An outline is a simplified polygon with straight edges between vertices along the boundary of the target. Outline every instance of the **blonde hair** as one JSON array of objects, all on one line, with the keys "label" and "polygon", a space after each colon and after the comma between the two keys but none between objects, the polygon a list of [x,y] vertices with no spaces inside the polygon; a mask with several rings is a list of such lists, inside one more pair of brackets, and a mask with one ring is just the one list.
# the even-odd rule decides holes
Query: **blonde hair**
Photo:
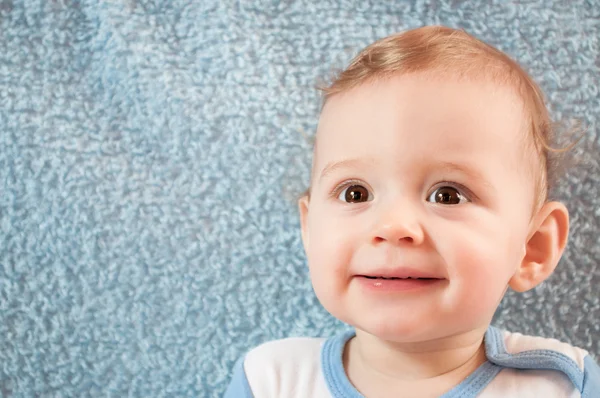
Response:
[{"label": "blonde hair", "polygon": [[556,149],[552,147],[555,140],[555,125],[552,121],[545,103],[544,94],[540,88],[518,63],[499,50],[481,41],[464,31],[440,26],[427,26],[388,36],[373,43],[361,51],[351,62],[349,66],[334,78],[332,84],[317,86],[324,94],[323,106],[333,96],[375,79],[382,79],[393,75],[417,72],[438,72],[473,78],[481,77],[490,78],[497,82],[512,85],[522,98],[530,134],[532,139],[524,141],[537,153],[536,193],[538,209],[548,198],[548,193],[555,181],[560,168],[560,155],[574,147],[575,142],[565,148]]}]

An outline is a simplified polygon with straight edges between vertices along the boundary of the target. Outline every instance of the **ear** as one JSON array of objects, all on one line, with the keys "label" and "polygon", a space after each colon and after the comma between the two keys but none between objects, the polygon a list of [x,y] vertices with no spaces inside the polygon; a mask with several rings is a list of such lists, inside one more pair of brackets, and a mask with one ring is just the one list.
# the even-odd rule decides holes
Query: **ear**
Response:
[{"label": "ear", "polygon": [[533,288],[550,276],[556,267],[564,251],[568,239],[569,223],[568,209],[561,202],[548,202],[541,208],[531,224],[531,229],[526,243],[525,254],[519,267],[509,282],[509,287],[518,292],[523,292]]},{"label": "ear", "polygon": [[304,195],[298,200],[298,204],[300,216],[301,230],[302,239],[305,251],[308,251],[309,240],[308,219],[309,197],[308,195]]}]

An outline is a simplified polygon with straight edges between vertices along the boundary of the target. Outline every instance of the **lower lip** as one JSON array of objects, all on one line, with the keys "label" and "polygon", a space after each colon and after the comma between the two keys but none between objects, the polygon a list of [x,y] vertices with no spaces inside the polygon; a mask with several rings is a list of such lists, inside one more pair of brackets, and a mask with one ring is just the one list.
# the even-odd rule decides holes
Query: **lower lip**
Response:
[{"label": "lower lip", "polygon": [[420,290],[436,286],[442,283],[445,279],[373,279],[362,276],[356,276],[355,278],[361,286],[370,291],[379,292],[395,292]]}]

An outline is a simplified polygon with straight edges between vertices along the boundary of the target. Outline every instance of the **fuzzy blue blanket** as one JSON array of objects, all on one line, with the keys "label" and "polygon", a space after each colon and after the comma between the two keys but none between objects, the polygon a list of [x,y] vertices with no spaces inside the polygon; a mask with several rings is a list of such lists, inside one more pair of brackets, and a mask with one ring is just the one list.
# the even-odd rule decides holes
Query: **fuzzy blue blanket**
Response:
[{"label": "fuzzy blue blanket", "polygon": [[547,283],[524,295],[508,294],[497,314],[494,324],[516,331],[556,337],[589,350],[598,359],[600,355],[600,176],[599,134],[600,10],[596,1],[413,1],[143,0],[0,0],[0,397],[82,397],[86,396],[137,397],[215,397],[224,393],[234,361],[249,348],[264,341],[289,336],[328,336],[344,327],[321,309],[312,292],[302,249],[295,200],[308,183],[311,144],[321,100],[313,86],[346,63],[363,46],[390,33],[430,23],[461,27],[515,56],[544,87],[556,118],[579,117],[589,130],[578,151],[581,160],[557,191],[572,211],[571,244],[556,273]]}]

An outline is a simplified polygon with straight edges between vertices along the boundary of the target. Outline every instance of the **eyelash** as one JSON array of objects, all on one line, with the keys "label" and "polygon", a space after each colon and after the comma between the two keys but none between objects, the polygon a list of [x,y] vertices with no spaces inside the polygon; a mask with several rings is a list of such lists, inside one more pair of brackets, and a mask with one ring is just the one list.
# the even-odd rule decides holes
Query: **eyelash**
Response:
[{"label": "eyelash", "polygon": [[[432,194],[430,193],[438,189],[444,187],[451,187],[457,190],[460,194],[466,198],[468,202],[472,202],[476,197],[468,188],[463,185],[459,183],[448,181],[442,181],[434,185],[434,189],[433,189],[427,194],[427,198]],[[346,188],[353,185],[362,185],[370,191],[370,188],[363,182],[359,180],[346,180],[339,184],[332,190],[330,194],[330,198],[337,199],[342,191]]]},{"label": "eyelash", "polygon": [[355,185],[367,185],[362,182],[363,181],[355,180],[346,180],[337,185],[331,192],[329,196],[334,199],[336,199],[344,189],[350,186]]}]

